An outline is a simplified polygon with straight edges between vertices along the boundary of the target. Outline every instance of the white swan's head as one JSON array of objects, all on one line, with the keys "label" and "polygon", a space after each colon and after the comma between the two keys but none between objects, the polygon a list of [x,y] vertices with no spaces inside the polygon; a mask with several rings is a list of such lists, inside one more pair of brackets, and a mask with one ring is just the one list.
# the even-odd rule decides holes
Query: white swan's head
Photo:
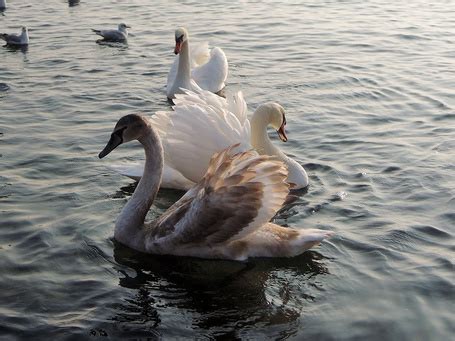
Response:
[{"label": "white swan's head", "polygon": [[252,120],[256,120],[263,121],[263,126],[271,125],[276,130],[280,139],[285,143],[288,139],[285,130],[286,121],[285,110],[279,103],[270,102],[261,105],[257,108],[253,117]]},{"label": "white swan's head", "polygon": [[148,127],[148,123],[146,119],[142,116],[135,114],[131,114],[123,117],[118,121],[112,133],[109,141],[103,150],[99,154],[99,159],[104,157],[121,144],[134,140],[140,139],[147,131]]},{"label": "white swan's head", "polygon": [[130,26],[124,23],[120,23],[118,26],[118,30],[121,31],[126,32],[128,28],[132,28]]},{"label": "white swan's head", "polygon": [[175,54],[179,54],[181,49],[181,45],[188,40],[188,32],[185,28],[181,27],[179,28],[177,28],[175,32],[175,43],[176,41],[174,52]]}]

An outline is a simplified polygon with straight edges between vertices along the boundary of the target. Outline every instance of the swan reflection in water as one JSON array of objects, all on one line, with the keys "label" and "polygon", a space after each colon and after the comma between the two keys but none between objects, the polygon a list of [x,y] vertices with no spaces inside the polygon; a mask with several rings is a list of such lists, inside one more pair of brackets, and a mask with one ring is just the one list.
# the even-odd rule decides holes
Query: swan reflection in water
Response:
[{"label": "swan reflection in water", "polygon": [[252,327],[262,327],[265,333],[276,333],[282,337],[294,335],[298,330],[300,317],[304,314],[305,306],[317,299],[313,293],[319,291],[321,284],[317,277],[329,273],[325,263],[325,257],[313,250],[293,258],[251,259],[247,262],[199,259],[188,257],[160,256],[139,253],[114,241],[114,261],[121,266],[119,283],[121,287],[134,290],[134,295],[130,296],[116,307],[117,314],[111,318],[123,331],[140,336],[177,336],[187,335],[190,328],[197,335],[203,334],[212,337],[238,337]]},{"label": "swan reflection in water", "polygon": [[80,4],[80,0],[68,0],[68,4],[70,8],[71,7],[78,6]]}]

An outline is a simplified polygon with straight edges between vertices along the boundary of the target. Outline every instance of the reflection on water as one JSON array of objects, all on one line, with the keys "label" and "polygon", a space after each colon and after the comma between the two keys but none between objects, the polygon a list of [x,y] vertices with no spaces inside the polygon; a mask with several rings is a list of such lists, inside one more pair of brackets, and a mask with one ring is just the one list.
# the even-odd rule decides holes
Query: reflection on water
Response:
[{"label": "reflection on water", "polygon": [[116,42],[108,41],[104,39],[99,39],[95,41],[97,42],[96,43],[101,46],[112,47],[116,48],[120,51],[126,51],[128,47],[128,43],[126,40],[123,42]]},{"label": "reflection on water", "polygon": [[15,52],[19,51],[23,53],[25,56],[28,51],[29,47],[28,45],[13,45],[7,44],[2,47],[6,48],[6,49],[11,52]]},{"label": "reflection on water", "polygon": [[[278,330],[281,337],[294,335],[299,325],[298,320],[307,301],[314,301],[314,295],[305,292],[304,286],[318,286],[318,275],[329,274],[322,254],[312,251],[292,259],[255,259],[248,262],[218,261],[184,257],[162,256],[140,254],[114,241],[114,260],[132,271],[119,271],[122,276],[118,283],[123,287],[134,290],[136,294],[117,306],[118,313],[111,320],[118,322],[133,330],[137,327],[158,333],[170,323],[169,310],[178,310],[180,315],[186,316],[184,320],[171,322],[178,326],[180,322],[202,330],[210,330],[211,337],[239,337],[239,330],[251,327],[267,327],[271,333]],[[296,286],[293,282],[298,277],[303,286]],[[178,328],[183,328],[188,326],[182,325]]]},{"label": "reflection on water", "polygon": [[68,3],[69,7],[73,7],[78,5],[80,4],[80,0],[68,0]]}]

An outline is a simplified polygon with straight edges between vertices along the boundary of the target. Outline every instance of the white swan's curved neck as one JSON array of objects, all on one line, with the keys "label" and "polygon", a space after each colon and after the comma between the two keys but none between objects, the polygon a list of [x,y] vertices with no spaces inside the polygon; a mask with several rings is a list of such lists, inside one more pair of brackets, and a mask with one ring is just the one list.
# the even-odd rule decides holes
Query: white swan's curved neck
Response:
[{"label": "white swan's curved neck", "polygon": [[182,43],[181,48],[179,55],[179,63],[177,72],[176,81],[179,82],[179,86],[182,87],[189,88],[189,86],[191,79],[190,53],[189,43],[189,39],[188,39]]},{"label": "white swan's curved neck", "polygon": [[280,149],[273,145],[268,135],[267,128],[271,121],[271,115],[269,112],[259,109],[254,112],[252,119],[251,120],[251,144],[254,149],[260,154],[274,155],[280,157],[282,160],[285,156],[284,154]]},{"label": "white swan's curved neck", "polygon": [[144,172],[132,196],[122,210],[118,218],[116,223],[114,236],[116,240],[130,247],[140,251],[145,251],[144,240],[144,230],[143,226],[145,218],[155,198],[160,186],[163,166],[163,149],[160,141],[155,131],[150,127],[148,133],[138,140],[143,145],[145,152],[145,163]]}]

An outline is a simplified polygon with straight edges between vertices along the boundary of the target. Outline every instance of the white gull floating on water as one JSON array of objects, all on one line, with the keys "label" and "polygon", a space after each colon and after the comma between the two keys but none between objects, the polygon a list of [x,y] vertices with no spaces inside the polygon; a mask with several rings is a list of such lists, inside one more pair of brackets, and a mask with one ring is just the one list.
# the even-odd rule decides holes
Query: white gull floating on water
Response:
[{"label": "white gull floating on water", "polygon": [[10,45],[19,46],[23,46],[28,45],[29,41],[28,30],[26,26],[22,27],[21,35],[2,33],[0,36],[1,39],[5,40],[6,44]]},{"label": "white gull floating on water", "polygon": [[128,36],[128,32],[127,28],[132,28],[124,23],[122,23],[118,25],[118,29],[116,31],[115,29],[109,30],[102,30],[92,29],[92,31],[104,38],[105,41],[118,42],[125,42]]}]

